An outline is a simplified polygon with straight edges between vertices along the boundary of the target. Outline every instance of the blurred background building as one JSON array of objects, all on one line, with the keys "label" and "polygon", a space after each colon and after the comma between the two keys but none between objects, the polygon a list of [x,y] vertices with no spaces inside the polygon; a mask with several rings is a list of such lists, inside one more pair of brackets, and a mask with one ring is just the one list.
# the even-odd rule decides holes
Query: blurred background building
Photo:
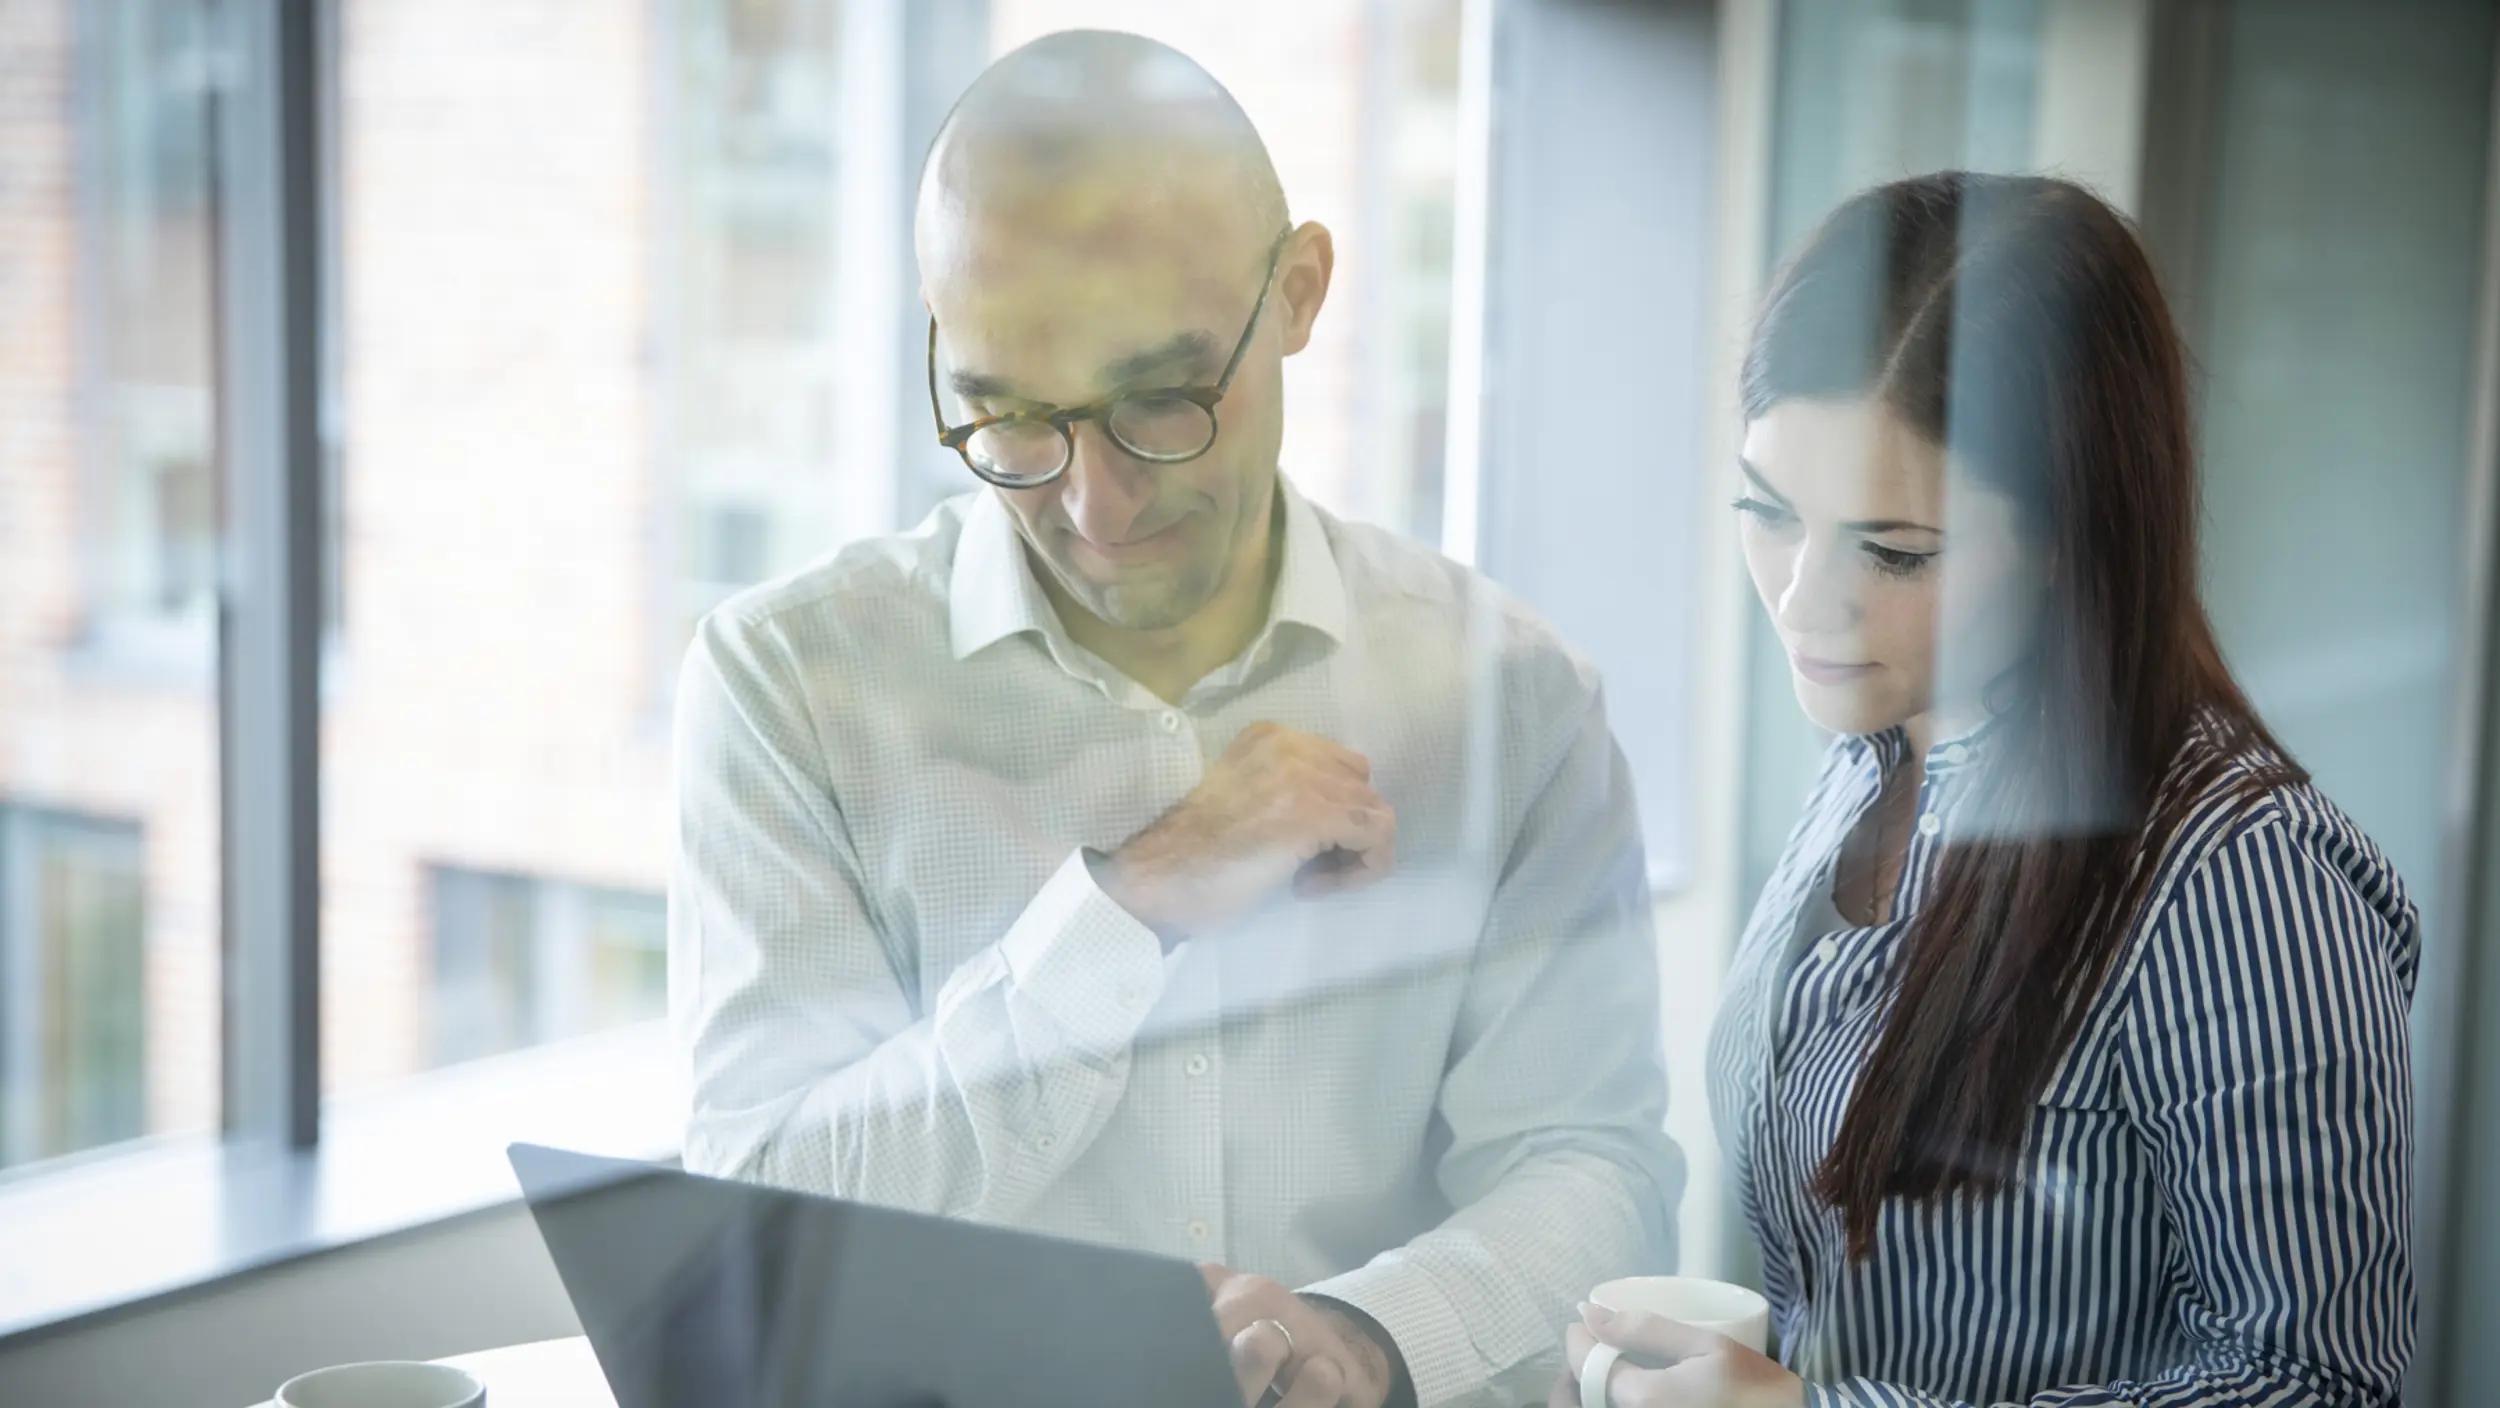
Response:
[{"label": "blurred background building", "polygon": [[[2500,1005],[2488,764],[2499,347],[2492,135],[2500,6],[2485,0],[834,0],[332,0],[319,6],[320,259],[319,1086],[335,1106],[594,1035],[655,1050],[663,1004],[670,681],[692,624],[713,602],[972,487],[927,437],[907,221],[913,168],[943,108],[988,58],[1050,29],[1100,25],[1168,39],[1230,85],[1266,135],[1296,212],[1336,231],[1339,279],[1311,349],[1288,365],[1287,470],[1321,502],[1469,557],[1547,611],[1604,664],[1653,843],[1679,1135],[1696,1158],[1687,1264],[1742,1275],[1699,1092],[1698,1056],[1727,945],[1784,834],[1819,744],[1789,704],[1785,664],[1756,620],[1719,513],[1736,441],[1732,362],[1754,292],[1826,208],[1865,183],[1948,165],[2077,175],[2140,220],[2200,363],[2210,598],[2234,665],[2289,745],[2390,853],[2425,908],[2431,952],[2416,1020],[2433,1327],[2500,1296],[2500,1212],[2454,1192],[2500,1181]],[[0,0],[0,1162],[36,1181],[127,1141],[203,1139],[229,1123],[235,956],[264,939],[230,932],[219,616],[240,562],[219,446],[234,340],[219,109],[246,79],[225,0]],[[2426,1388],[2500,1381],[2500,1344],[2435,1333]]]}]

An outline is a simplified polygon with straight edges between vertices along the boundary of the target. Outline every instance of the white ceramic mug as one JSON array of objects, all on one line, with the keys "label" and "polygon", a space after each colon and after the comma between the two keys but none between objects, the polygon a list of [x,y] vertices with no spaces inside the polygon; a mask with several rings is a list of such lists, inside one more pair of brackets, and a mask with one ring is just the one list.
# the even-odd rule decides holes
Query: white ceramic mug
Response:
[{"label": "white ceramic mug", "polygon": [[[1733,1340],[1759,1353],[1768,1351],[1769,1305],[1761,1295],[1744,1287],[1701,1278],[1655,1276],[1626,1278],[1601,1284],[1588,1294],[1587,1300],[1614,1312],[1642,1312],[1669,1319]],[[1607,1408],[1607,1382],[1619,1354],[1600,1344],[1585,1363],[1579,1380],[1582,1408]]]},{"label": "white ceramic mug", "polygon": [[272,1408],[485,1408],[485,1385],[468,1373],[455,1367],[415,1361],[375,1361],[334,1366],[315,1370],[286,1381],[278,1390]]}]

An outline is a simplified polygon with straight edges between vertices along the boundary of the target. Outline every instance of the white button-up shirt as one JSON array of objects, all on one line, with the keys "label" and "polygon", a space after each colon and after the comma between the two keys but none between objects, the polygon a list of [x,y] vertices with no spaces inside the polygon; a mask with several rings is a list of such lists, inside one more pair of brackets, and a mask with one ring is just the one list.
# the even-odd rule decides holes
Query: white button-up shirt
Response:
[{"label": "white button-up shirt", "polygon": [[[1330,519],[1286,487],[1284,557],[1269,622],[1248,648],[1172,707],[1070,641],[1032,575],[1006,507],[987,491],[944,505],[914,532],[857,546],[724,605],[705,621],[682,670],[676,738],[681,836],[671,904],[671,1006],[694,1092],[684,1159],[700,1171],[1232,1265],[1356,1305],[1391,1332],[1426,1405],[1541,1396],[1572,1304],[1601,1279],[1668,1268],[1681,1159],[1664,1134],[1654,955],[1634,802],[1590,666],[1483,579],[1391,534]],[[1241,729],[1263,720],[1331,739],[1365,755],[1400,824],[1394,872],[1355,894],[1274,905],[1171,951],[1097,888],[1080,848],[1114,849],[1184,797]]]}]

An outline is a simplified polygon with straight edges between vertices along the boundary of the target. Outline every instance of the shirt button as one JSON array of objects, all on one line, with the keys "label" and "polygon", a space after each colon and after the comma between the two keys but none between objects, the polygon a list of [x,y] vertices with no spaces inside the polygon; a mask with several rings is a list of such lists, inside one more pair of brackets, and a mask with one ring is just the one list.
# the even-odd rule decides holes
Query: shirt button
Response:
[{"label": "shirt button", "polygon": [[1134,1008],[1142,1004],[1144,996],[1143,990],[1135,984],[1123,983],[1116,989],[1116,996],[1121,1006],[1128,1008]]},{"label": "shirt button", "polygon": [[1837,957],[1841,946],[1838,937],[1826,937],[1816,944],[1814,954],[1817,961],[1828,964]]},{"label": "shirt button", "polygon": [[1184,1069],[1189,1077],[1200,1077],[1206,1075],[1211,1066],[1207,1057],[1201,1053],[1193,1053],[1185,1060]]},{"label": "shirt button", "polygon": [[1048,1154],[1055,1148],[1057,1140],[1053,1134],[1044,1133],[1035,1137],[1031,1144],[1037,1152]]},{"label": "shirt button", "polygon": [[1164,732],[1168,734],[1175,734],[1179,731],[1181,724],[1181,716],[1176,712],[1167,710],[1160,715],[1159,723]]},{"label": "shirt button", "polygon": [[1931,812],[1919,818],[1918,828],[1922,835],[1932,838],[1938,835],[1942,829],[1942,821],[1938,814]]},{"label": "shirt button", "polygon": [[1208,1240],[1212,1231],[1204,1221],[1193,1221],[1187,1225],[1187,1235],[1192,1242],[1202,1243]]}]

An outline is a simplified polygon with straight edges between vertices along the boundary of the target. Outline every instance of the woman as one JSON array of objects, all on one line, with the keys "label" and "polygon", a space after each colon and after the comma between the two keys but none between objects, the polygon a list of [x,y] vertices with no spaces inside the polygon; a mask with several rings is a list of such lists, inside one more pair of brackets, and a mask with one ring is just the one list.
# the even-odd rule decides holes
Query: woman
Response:
[{"label": "woman", "polygon": [[1838,739],[1743,939],[1710,1048],[1714,1120],[1762,1256],[1781,1362],[1668,1322],[1589,1309],[1568,1334],[1573,1374],[1599,1339],[1626,1352],[1608,1386],[1616,1405],[2395,1404],[2412,1350],[2408,1008],[2417,952],[2417,917],[2388,862],[2272,739],[2224,664],[2197,594],[2197,494],[2183,353],[2145,254],[2124,221],[2081,188],[2055,180],[1943,174],[1877,188],[1839,209],[1776,283],[1746,359],[1740,532],[1751,576],[1789,654],[1800,704]]}]

